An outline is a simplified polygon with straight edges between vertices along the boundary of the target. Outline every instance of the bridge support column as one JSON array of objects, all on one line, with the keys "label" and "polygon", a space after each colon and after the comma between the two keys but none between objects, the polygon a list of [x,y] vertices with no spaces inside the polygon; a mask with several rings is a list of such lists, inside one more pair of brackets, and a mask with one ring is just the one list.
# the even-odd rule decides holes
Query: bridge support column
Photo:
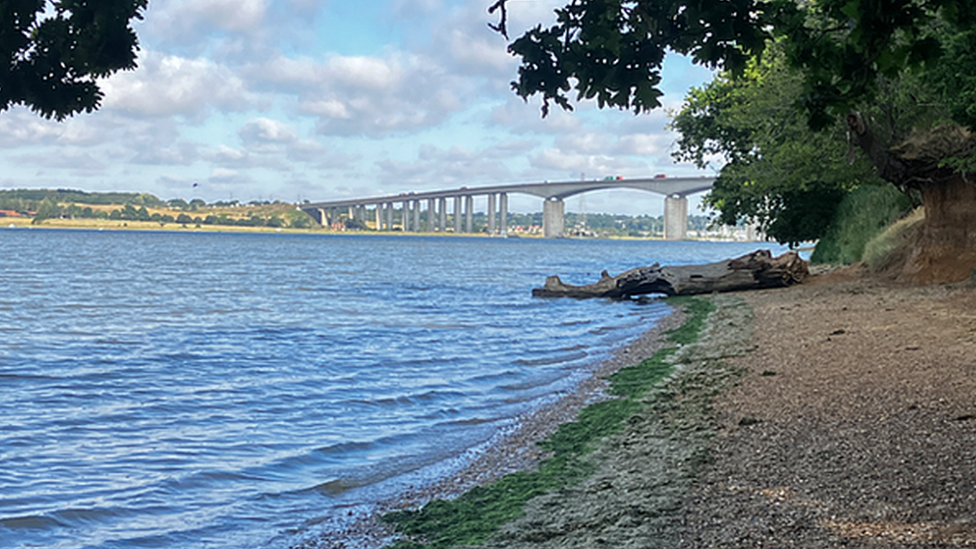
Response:
[{"label": "bridge support column", "polygon": [[505,237],[507,234],[507,216],[508,202],[507,193],[499,193],[499,233]]},{"label": "bridge support column", "polygon": [[394,203],[391,202],[386,204],[386,217],[387,221],[386,225],[386,229],[392,231],[394,227]]},{"label": "bridge support column", "polygon": [[305,210],[315,221],[324,227],[326,227],[326,214],[324,210],[320,208],[317,208],[313,210]]},{"label": "bridge support column", "polygon": [[562,199],[555,198],[545,199],[543,206],[543,236],[546,238],[562,238],[564,231],[564,222],[565,204]]},{"label": "bridge support column", "polygon": [[403,233],[409,231],[410,216],[409,207],[409,201],[404,201],[401,205],[401,225]]},{"label": "bridge support column", "polygon": [[446,232],[447,218],[447,213],[446,209],[447,205],[446,198],[438,198],[438,231],[442,232]]},{"label": "bridge support column", "polygon": [[434,228],[435,220],[434,216],[435,214],[435,199],[428,199],[427,204],[426,232],[434,232]]},{"label": "bridge support column", "polygon": [[493,192],[488,195],[487,215],[488,233],[490,235],[494,235],[496,231],[496,218],[495,214],[496,204],[496,196]]},{"label": "bridge support column", "polygon": [[677,195],[674,195],[665,197],[664,220],[664,238],[667,240],[685,240],[687,237],[687,198]]},{"label": "bridge support column", "polygon": [[421,202],[415,199],[412,203],[412,213],[413,217],[412,230],[415,232],[422,232],[420,215],[421,213]]},{"label": "bridge support column", "polygon": [[382,204],[375,204],[375,213],[374,215],[376,224],[375,229],[378,231],[382,230]]},{"label": "bridge support column", "polygon": [[465,197],[465,233],[473,233],[473,203],[474,201],[473,196],[469,195]]},{"label": "bridge support column", "polygon": [[453,199],[453,203],[454,209],[453,218],[454,230],[455,234],[460,234],[462,227],[461,219],[462,209],[462,197],[456,195]]}]

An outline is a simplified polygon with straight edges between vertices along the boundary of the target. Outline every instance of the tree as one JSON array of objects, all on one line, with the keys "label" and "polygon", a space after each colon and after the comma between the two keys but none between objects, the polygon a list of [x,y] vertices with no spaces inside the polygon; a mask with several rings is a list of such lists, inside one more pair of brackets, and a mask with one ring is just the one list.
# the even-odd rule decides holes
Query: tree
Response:
[{"label": "tree", "polygon": [[739,77],[722,72],[703,87],[690,90],[680,111],[672,115],[671,128],[681,133],[675,158],[705,167],[717,157],[724,165],[704,203],[717,211],[717,222],[736,227],[742,220],[758,224],[767,235],[781,242],[790,244],[819,239],[832,221],[837,206],[849,190],[861,185],[883,183],[863,156],[852,162],[847,161],[848,151],[844,125],[838,121],[820,131],[811,131],[804,113],[794,106],[801,96],[802,78],[786,67],[782,49],[773,44],[762,60],[755,60]]},{"label": "tree", "polygon": [[39,205],[36,213],[32,221],[32,224],[41,225],[46,219],[56,219],[61,217],[62,213],[62,208],[53,197],[47,197],[42,200]]},{"label": "tree", "polygon": [[[552,102],[571,110],[569,93],[575,89],[577,99],[596,99],[600,107],[611,106],[640,113],[659,107],[661,68],[666,51],[690,55],[695,62],[739,75],[772,44],[781,42],[786,65],[800,73],[800,103],[813,130],[823,129],[842,118],[853,142],[873,164],[879,176],[905,190],[920,193],[927,212],[902,274],[924,281],[963,279],[976,267],[976,187],[967,182],[976,174],[976,140],[967,131],[973,120],[960,115],[969,112],[967,100],[976,90],[972,72],[973,49],[967,47],[976,31],[976,0],[824,0],[813,3],[790,0],[719,0],[711,3],[682,0],[573,0],[556,11],[556,24],[548,29],[538,25],[510,43],[508,50],[522,60],[512,89],[524,98],[541,93],[544,116]],[[916,70],[925,71],[928,83],[959,107],[952,112],[951,124],[905,141],[900,148],[878,129],[878,121],[861,111],[876,100],[886,84]],[[495,28],[507,36],[506,17],[507,0],[497,0],[488,11],[501,10],[501,19]],[[949,56],[955,42],[963,44],[961,59]]]},{"label": "tree", "polygon": [[97,81],[121,70],[135,69],[138,40],[130,22],[141,18],[149,0],[57,0],[0,0],[0,112],[14,105],[24,105],[45,118],[53,118],[60,121],[79,112],[92,112],[97,109],[103,96]]},{"label": "tree", "polygon": [[189,205],[184,199],[180,198],[175,198],[167,201],[166,203],[169,208],[173,209],[186,211],[189,210]]}]

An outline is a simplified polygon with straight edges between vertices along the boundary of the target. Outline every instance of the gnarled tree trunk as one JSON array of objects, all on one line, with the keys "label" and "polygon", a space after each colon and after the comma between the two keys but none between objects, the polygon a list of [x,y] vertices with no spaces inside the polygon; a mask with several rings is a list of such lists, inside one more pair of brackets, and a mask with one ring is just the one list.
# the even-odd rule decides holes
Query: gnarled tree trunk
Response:
[{"label": "gnarled tree trunk", "polygon": [[788,252],[774,259],[768,250],[759,250],[738,258],[700,265],[664,266],[655,265],[632,269],[616,276],[610,276],[605,270],[598,282],[584,286],[576,286],[563,283],[558,276],[547,277],[544,288],[532,289],[533,296],[540,297],[606,298],[623,299],[631,296],[651,294],[688,295],[779,287],[801,282],[809,273],[806,263],[794,252]]},{"label": "gnarled tree trunk", "polygon": [[961,158],[972,155],[976,149],[976,137],[960,126],[943,126],[921,135],[915,135],[892,149],[884,147],[858,113],[852,113],[847,120],[853,137],[878,170],[880,176],[901,189],[916,189],[921,195],[925,210],[925,218],[911,243],[912,249],[904,254],[906,261],[900,268],[899,278],[920,283],[955,282],[971,277],[976,267],[976,174],[961,173],[943,165],[947,158]]}]

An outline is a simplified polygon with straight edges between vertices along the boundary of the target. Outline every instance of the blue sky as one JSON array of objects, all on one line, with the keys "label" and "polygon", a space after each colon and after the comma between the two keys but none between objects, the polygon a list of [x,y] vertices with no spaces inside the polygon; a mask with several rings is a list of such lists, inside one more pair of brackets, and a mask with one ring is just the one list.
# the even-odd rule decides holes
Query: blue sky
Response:
[{"label": "blue sky", "polygon": [[[0,114],[0,188],[74,188],[90,191],[148,191],[162,198],[317,201],[456,187],[618,176],[714,175],[671,160],[676,135],[665,131],[666,110],[638,116],[581,103],[573,114],[556,110],[542,120],[537,101],[524,102],[508,89],[518,63],[506,53],[506,40],[486,27],[497,18],[486,13],[487,0],[152,0],[144,20],[136,25],[142,47],[137,70],[118,74],[103,82],[105,97],[101,110],[60,123],[43,120],[18,107]],[[660,214],[662,198],[634,191],[605,191],[567,200],[568,211]],[[710,72],[678,57],[668,59],[664,76],[665,104],[676,108],[689,87],[710,80]],[[551,22],[556,1],[512,0],[509,4],[512,36],[534,24]],[[512,196],[512,211],[539,211],[538,198]]]}]

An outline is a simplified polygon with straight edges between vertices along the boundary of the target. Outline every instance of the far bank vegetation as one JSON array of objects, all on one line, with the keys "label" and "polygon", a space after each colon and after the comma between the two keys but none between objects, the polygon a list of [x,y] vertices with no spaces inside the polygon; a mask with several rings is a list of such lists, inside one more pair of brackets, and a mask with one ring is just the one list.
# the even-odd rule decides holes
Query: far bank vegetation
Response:
[{"label": "far bank vegetation", "polygon": [[47,190],[0,190],[0,210],[8,217],[32,217],[32,224],[39,225],[51,220],[78,220],[140,222],[147,225],[156,224],[161,227],[169,225],[194,226],[258,227],[306,229],[318,226],[314,220],[294,205],[278,201],[270,202],[255,201],[245,204],[234,201],[220,201],[210,204],[201,199],[186,200],[180,199],[163,200],[149,193],[91,193],[69,189]]}]

